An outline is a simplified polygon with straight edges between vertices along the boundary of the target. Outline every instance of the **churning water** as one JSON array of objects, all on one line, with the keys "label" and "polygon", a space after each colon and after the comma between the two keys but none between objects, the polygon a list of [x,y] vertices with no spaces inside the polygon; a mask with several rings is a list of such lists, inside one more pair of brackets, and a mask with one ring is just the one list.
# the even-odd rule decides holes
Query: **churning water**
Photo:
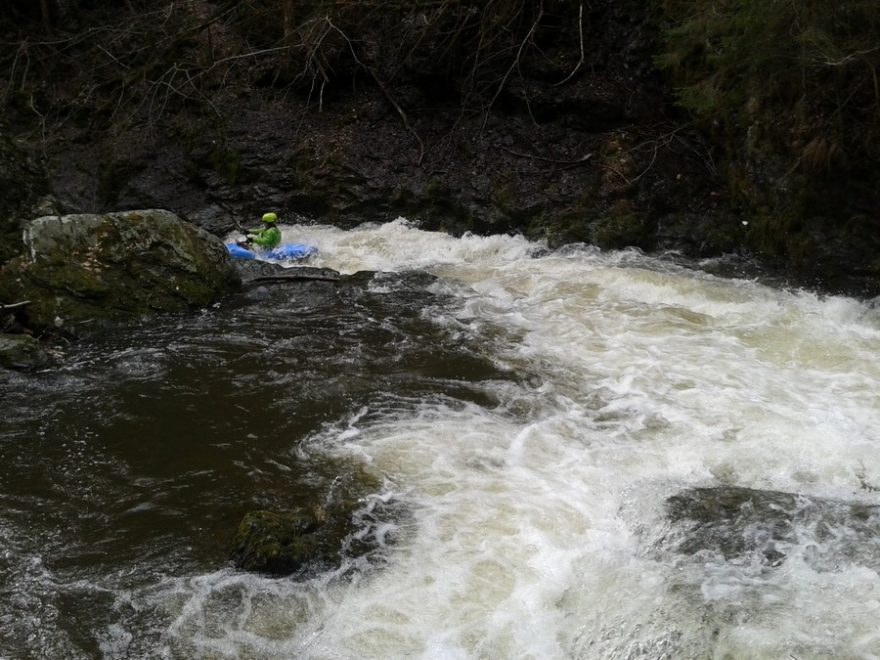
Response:
[{"label": "churning water", "polygon": [[[385,274],[336,283],[283,284],[191,316],[165,317],[91,339],[69,349],[52,372],[0,376],[4,420],[0,440],[0,657],[215,658],[880,658],[880,375],[880,309],[851,299],[772,289],[751,281],[721,279],[631,252],[605,253],[573,246],[556,252],[514,237],[448,237],[396,222],[347,231],[321,226],[286,227],[286,238],[319,246],[317,264],[345,272],[380,271]],[[372,536],[376,550],[328,572],[277,580],[235,570],[226,563],[226,544],[244,510],[288,506],[347,487],[359,498],[355,534]],[[705,493],[748,500],[724,511],[699,502],[684,514],[669,502],[699,500]],[[349,483],[354,473],[368,474],[369,493]]]}]

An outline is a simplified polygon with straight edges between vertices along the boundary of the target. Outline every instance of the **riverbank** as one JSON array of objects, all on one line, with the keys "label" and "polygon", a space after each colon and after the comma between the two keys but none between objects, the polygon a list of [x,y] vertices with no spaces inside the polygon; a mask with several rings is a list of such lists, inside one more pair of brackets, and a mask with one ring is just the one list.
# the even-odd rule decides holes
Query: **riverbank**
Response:
[{"label": "riverbank", "polygon": [[[868,298],[880,294],[873,162],[864,162],[837,195],[826,192],[842,175],[838,165],[825,190],[820,216],[811,216],[815,205],[767,202],[768,187],[777,200],[792,187],[784,175],[798,158],[773,151],[773,159],[735,157],[748,133],[756,155],[778,137],[754,111],[753,123],[763,126],[758,145],[750,123],[730,124],[723,136],[696,111],[689,114],[678,106],[674,73],[662,74],[654,65],[668,45],[669,16],[634,2],[501,4],[497,15],[473,10],[466,2],[443,8],[404,3],[360,13],[332,3],[306,4],[295,17],[277,8],[284,21],[272,23],[264,10],[198,1],[152,13],[135,8],[79,10],[49,27],[71,45],[32,45],[27,52],[31,68],[45,73],[46,87],[33,89],[18,65],[6,80],[7,132],[16,138],[5,176],[17,186],[15,209],[6,222],[9,237],[48,194],[60,212],[102,212],[137,208],[166,208],[219,235],[276,208],[285,220],[303,219],[346,227],[404,216],[426,228],[456,233],[522,233],[552,246],[579,241],[609,248],[673,251],[696,259],[730,254],[756,259],[786,282]],[[24,14],[10,44],[34,42],[41,16]],[[73,62],[93,58],[94,66],[73,69]],[[147,44],[159,44],[153,56],[143,55]],[[90,29],[113,36],[101,42]]]}]

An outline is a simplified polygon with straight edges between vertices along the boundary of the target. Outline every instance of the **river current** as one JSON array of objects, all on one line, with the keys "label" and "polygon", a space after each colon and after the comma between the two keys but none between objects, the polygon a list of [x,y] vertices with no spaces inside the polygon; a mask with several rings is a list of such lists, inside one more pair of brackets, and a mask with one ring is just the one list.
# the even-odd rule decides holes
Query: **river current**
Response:
[{"label": "river current", "polygon": [[[0,373],[3,418],[0,439],[0,658],[615,658],[880,658],[880,436],[880,308],[853,299],[777,289],[750,280],[726,279],[633,252],[603,252],[576,246],[553,251],[519,237],[454,237],[427,232],[400,221],[346,231],[324,226],[284,226],[285,239],[318,245],[316,264],[348,273],[376,271],[349,281],[278,284],[248,292],[200,313],[162,317],[105,332],[64,349],[53,368],[37,374]],[[342,492],[358,498],[353,535],[369,536],[374,550],[330,570],[280,580],[235,570],[227,561],[229,541],[244,511],[288,506]],[[779,498],[730,532],[735,552],[686,545],[694,530],[670,514],[669,497],[725,487],[794,495],[799,509],[834,509],[833,523],[794,514],[772,549],[761,545],[761,511],[774,516]]]}]

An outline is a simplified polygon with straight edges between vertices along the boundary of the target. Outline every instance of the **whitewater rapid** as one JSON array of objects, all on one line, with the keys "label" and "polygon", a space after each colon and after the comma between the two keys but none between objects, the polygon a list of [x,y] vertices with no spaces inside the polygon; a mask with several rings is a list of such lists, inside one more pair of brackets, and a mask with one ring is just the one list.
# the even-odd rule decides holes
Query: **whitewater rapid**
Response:
[{"label": "whitewater rapid", "polygon": [[[429,320],[480,349],[501,367],[525,376],[521,383],[498,382],[495,407],[439,401],[398,401],[392,391],[374,410],[360,409],[308,438],[307,450],[355,458],[385,481],[385,496],[399,498],[410,511],[382,569],[342,579],[330,574],[303,584],[226,572],[173,581],[178,611],[168,637],[169,649],[182,648],[210,657],[394,658],[880,658],[880,578],[875,567],[841,563],[836,570],[817,572],[795,551],[778,569],[716,559],[684,559],[659,543],[669,529],[662,502],[682,488],[723,484],[872,503],[880,500],[869,484],[880,485],[880,311],[850,298],[771,289],[751,281],[723,279],[630,252],[606,253],[574,246],[556,252],[517,237],[452,237],[419,230],[400,220],[350,231],[321,226],[285,227],[285,238],[318,246],[318,264],[345,272],[423,270],[439,277],[434,286],[455,298],[455,306],[424,309]],[[151,595],[161,599],[171,585]]]},{"label": "whitewater rapid", "polygon": [[[110,483],[135,504],[117,516],[124,522],[173,502],[172,521],[186,503],[148,492],[215,488],[219,497],[231,478],[244,493],[249,479],[302,462],[361,466],[382,487],[361,501],[357,516],[369,522],[382,561],[354,562],[304,581],[263,577],[226,567],[206,572],[165,572],[154,550],[146,573],[137,561],[91,562],[70,577],[21,527],[0,527],[15,584],[3,586],[18,604],[0,608],[0,629],[18,633],[21,647],[85,658],[92,639],[104,658],[495,659],[880,658],[880,539],[856,535],[864,521],[846,519],[828,535],[807,522],[796,528],[780,562],[761,555],[680,552],[681,527],[670,519],[667,498],[696,488],[739,487],[861,505],[880,505],[880,309],[870,302],[767,287],[756,281],[725,279],[631,251],[605,252],[574,245],[556,251],[518,236],[454,237],[420,230],[403,219],[347,231],[320,225],[282,226],[284,239],[318,246],[319,255],[309,263],[347,273],[420,271],[435,276],[416,312],[437,334],[489,361],[504,378],[447,373],[435,393],[391,388],[373,397],[338,401],[342,413],[308,426],[305,438],[256,427],[228,466],[221,458],[239,438],[232,425],[253,410],[218,416],[207,429],[186,426],[194,406],[229,392],[232,406],[260,387],[265,361],[299,347],[292,362],[303,369],[322,346],[291,335],[260,305],[220,307],[195,320],[179,319],[169,341],[141,337],[142,344],[91,348],[60,375],[74,409],[65,428],[52,430],[70,446],[61,475],[88,497]],[[169,414],[152,443],[180,442],[179,465],[154,465],[146,452],[114,453],[141,414]],[[296,420],[298,378],[273,369],[273,397],[282,417]],[[209,365],[220,375],[242,369],[248,354],[264,361],[215,392],[188,364]],[[101,604],[105,622],[91,624],[64,606],[69,594]],[[91,381],[106,404],[94,429],[74,408],[89,404]],[[382,318],[375,320],[401,348],[426,339]],[[222,344],[204,335],[218,318],[239,320]],[[117,376],[136,383],[125,401],[116,402],[106,384]],[[377,277],[368,285],[378,299],[405,284]],[[357,348],[361,336],[349,330],[348,354],[366,362],[374,352]],[[205,487],[202,445],[218,457]],[[131,493],[129,470],[156,477]],[[484,390],[482,396],[456,397],[456,381]],[[14,447],[28,448],[30,427],[22,421]],[[53,500],[34,499],[35,521]],[[151,548],[150,526],[134,528]],[[62,417],[47,404],[47,425]],[[50,528],[62,544],[64,522]]]}]

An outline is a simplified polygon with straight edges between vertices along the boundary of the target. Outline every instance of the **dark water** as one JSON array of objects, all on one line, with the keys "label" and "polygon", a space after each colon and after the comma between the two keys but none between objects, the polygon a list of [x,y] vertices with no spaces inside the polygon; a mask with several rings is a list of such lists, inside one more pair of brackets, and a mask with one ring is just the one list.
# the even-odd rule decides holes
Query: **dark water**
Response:
[{"label": "dark water", "polygon": [[142,632],[141,647],[158,646],[165,622],[161,612],[138,610],[125,601],[124,593],[175,576],[211,572],[227,566],[228,548],[238,522],[248,510],[320,503],[335,496],[365,497],[381,489],[381,480],[362,475],[359,467],[327,459],[302,444],[309,434],[365,406],[374,411],[432,398],[493,405],[480,382],[509,378],[455,336],[431,323],[431,311],[449,302],[431,291],[433,277],[418,274],[388,275],[363,273],[338,282],[285,283],[251,291],[201,314],[157,318],[102,333],[66,350],[55,368],[35,375],[0,374],[3,415],[0,472],[0,657],[66,657],[100,655],[100,632],[123,618]]}]

